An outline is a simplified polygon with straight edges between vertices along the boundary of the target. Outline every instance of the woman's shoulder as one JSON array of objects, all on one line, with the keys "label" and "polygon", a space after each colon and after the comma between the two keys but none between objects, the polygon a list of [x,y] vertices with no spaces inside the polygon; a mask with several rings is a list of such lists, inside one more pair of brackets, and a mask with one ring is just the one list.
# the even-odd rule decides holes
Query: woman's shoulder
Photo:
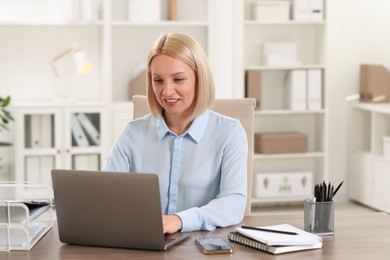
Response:
[{"label": "woman's shoulder", "polygon": [[133,129],[138,128],[149,127],[152,122],[155,119],[150,115],[152,114],[147,114],[147,115],[134,119],[130,120],[126,125],[126,129]]},{"label": "woman's shoulder", "polygon": [[216,121],[214,122],[222,123],[234,126],[239,125],[241,125],[240,120],[239,120],[236,118],[231,117],[217,112],[212,110],[209,110],[209,117],[211,121]]}]

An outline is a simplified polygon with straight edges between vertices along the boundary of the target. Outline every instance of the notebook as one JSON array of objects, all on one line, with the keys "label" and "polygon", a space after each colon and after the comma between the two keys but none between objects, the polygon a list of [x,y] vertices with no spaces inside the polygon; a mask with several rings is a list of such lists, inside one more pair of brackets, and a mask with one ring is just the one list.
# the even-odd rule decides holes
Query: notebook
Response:
[{"label": "notebook", "polygon": [[191,234],[179,232],[165,237],[163,231],[158,176],[150,173],[131,173],[67,170],[55,169],[51,171],[60,242],[81,245],[152,250],[165,250],[186,238]]},{"label": "notebook", "polygon": [[233,242],[237,243],[256,249],[267,252],[273,254],[279,254],[291,252],[307,250],[316,249],[322,248],[322,242],[317,243],[309,245],[299,245],[283,246],[279,246],[275,245],[273,246],[262,243],[256,240],[250,238],[243,235],[238,232],[230,232],[228,235],[228,239]]},{"label": "notebook", "polygon": [[315,249],[322,248],[322,237],[310,233],[288,224],[281,224],[279,225],[275,225],[263,227],[259,227],[259,228],[291,232],[295,233],[295,235],[282,234],[271,232],[262,231],[249,229],[245,229],[240,227],[236,228],[236,232],[231,232],[227,235],[229,240],[238,243],[273,254],[278,254],[296,251]]},{"label": "notebook", "polygon": [[280,231],[284,231],[297,233],[297,235],[289,235],[263,231],[249,229],[245,229],[240,227],[236,228],[236,232],[241,234],[254,240],[258,241],[267,245],[289,246],[306,245],[311,245],[315,244],[322,243],[322,237],[305,231],[288,224],[279,224],[281,225],[276,225],[261,227],[260,228],[275,230]]}]

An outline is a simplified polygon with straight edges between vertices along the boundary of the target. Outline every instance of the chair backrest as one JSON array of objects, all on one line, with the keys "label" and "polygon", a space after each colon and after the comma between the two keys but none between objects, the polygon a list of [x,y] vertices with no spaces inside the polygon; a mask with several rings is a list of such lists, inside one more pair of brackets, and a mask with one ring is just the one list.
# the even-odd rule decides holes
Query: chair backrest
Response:
[{"label": "chair backrest", "polygon": [[[247,173],[247,202],[245,212],[246,217],[251,214],[252,181],[253,164],[254,144],[254,115],[255,99],[249,98],[240,98],[238,99],[216,99],[213,105],[212,110],[221,114],[234,118],[239,119],[246,132],[248,143],[248,150]],[[146,96],[135,95],[133,98],[134,109],[133,110],[133,119],[139,118],[151,112],[150,111],[147,102]]]}]

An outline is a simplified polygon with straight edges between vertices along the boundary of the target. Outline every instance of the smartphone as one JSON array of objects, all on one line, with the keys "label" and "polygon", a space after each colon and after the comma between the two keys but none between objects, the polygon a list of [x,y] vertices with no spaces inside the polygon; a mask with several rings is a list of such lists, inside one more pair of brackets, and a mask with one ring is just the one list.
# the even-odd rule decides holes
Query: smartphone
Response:
[{"label": "smartphone", "polygon": [[195,238],[195,243],[202,253],[207,254],[205,255],[222,254],[232,254],[233,252],[233,248],[222,238]]}]

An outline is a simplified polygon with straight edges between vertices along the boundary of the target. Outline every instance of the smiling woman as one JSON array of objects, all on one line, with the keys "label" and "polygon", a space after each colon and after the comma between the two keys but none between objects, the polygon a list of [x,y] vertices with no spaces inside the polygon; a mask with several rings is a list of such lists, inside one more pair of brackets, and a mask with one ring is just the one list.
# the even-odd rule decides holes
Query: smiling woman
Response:
[{"label": "smiling woman", "polygon": [[186,131],[191,124],[195,101],[195,86],[196,82],[195,77],[195,72],[187,65],[179,60],[164,54],[162,54],[153,58],[150,65],[153,92],[159,104],[162,108],[164,112],[164,118],[169,128],[178,135]]},{"label": "smiling woman", "polygon": [[236,224],[242,220],[246,204],[247,188],[247,161],[248,147],[246,133],[239,120],[216,113],[210,109],[214,101],[214,81],[205,55],[199,44],[192,38],[184,34],[174,33],[160,36],[149,51],[147,73],[147,91],[150,114],[129,122],[116,141],[107,162],[106,171],[149,172],[156,173],[159,177],[159,184],[164,232],[170,234],[178,231],[211,230]]}]

